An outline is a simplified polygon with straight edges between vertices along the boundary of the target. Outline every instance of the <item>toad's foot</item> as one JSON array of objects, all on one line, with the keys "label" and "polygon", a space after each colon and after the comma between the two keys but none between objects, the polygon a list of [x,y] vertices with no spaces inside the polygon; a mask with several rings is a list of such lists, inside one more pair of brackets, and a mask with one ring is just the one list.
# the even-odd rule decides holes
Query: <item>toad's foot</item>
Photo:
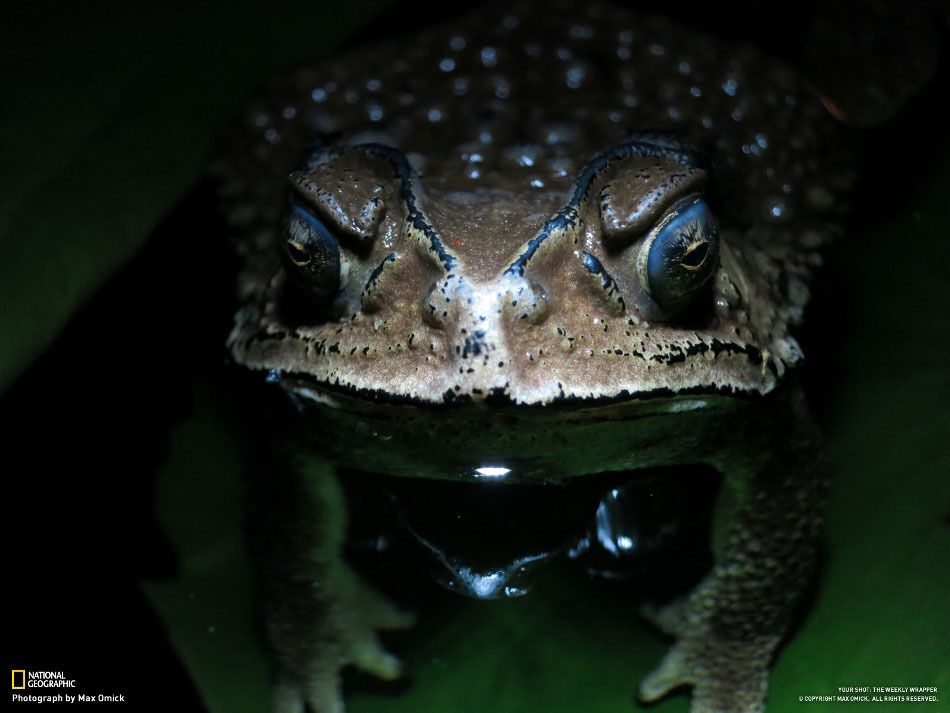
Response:
[{"label": "toad's foot", "polygon": [[346,566],[342,564],[334,574],[313,585],[315,607],[295,622],[284,616],[276,617],[267,623],[278,654],[279,669],[273,692],[275,713],[342,713],[344,709],[341,687],[341,671],[344,666],[352,665],[383,680],[398,679],[402,669],[401,663],[395,656],[384,650],[377,636],[377,631],[407,628],[414,624],[414,616],[400,610],[385,597],[371,588]]},{"label": "toad's foot", "polygon": [[679,686],[693,686],[691,713],[759,713],[763,711],[768,681],[768,665],[778,642],[776,637],[765,637],[749,640],[720,638],[708,630],[683,635],[674,645],[657,668],[642,681],[639,693],[641,699],[646,702],[655,701]]},{"label": "toad's foot", "polygon": [[676,642],[657,669],[641,682],[640,697],[651,702],[680,686],[692,686],[692,713],[761,713],[765,708],[769,666],[779,643],[788,629],[796,606],[810,583],[815,564],[820,517],[827,472],[816,448],[817,439],[798,391],[786,392],[787,397],[765,405],[757,418],[743,423],[742,449],[717,465],[725,477],[716,505],[711,540],[714,562],[712,569],[689,595],[664,607],[643,612]]}]

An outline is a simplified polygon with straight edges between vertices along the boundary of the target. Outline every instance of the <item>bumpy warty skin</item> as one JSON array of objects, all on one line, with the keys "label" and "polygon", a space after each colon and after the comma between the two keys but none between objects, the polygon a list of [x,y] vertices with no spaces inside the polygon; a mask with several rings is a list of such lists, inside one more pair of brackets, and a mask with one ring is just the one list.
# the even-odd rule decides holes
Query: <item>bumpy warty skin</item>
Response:
[{"label": "bumpy warty skin", "polygon": [[[331,388],[432,403],[493,395],[528,404],[686,392],[767,393],[802,355],[790,330],[800,321],[820,248],[834,232],[849,174],[837,148],[835,126],[820,100],[792,70],[748,47],[726,44],[655,18],[590,3],[570,16],[535,4],[479,15],[457,24],[359,49],[303,69],[274,84],[243,116],[230,137],[230,151],[215,165],[245,266],[240,279],[241,309],[229,346],[236,361],[252,368],[302,375]],[[704,191],[719,221],[723,247],[707,310],[679,323],[650,320],[638,307],[632,254],[638,235],[613,243],[598,203],[612,187],[623,209],[623,168],[618,166],[596,181],[569,237],[546,242],[520,282],[502,279],[506,270],[569,197],[584,166],[604,151],[646,131],[697,146],[708,174]],[[284,282],[276,256],[291,171],[304,167],[310,146],[327,152],[367,142],[394,146],[408,158],[418,208],[436,232],[453,265],[442,263],[412,226],[399,195],[402,182],[382,161],[351,156],[330,163],[315,183],[337,199],[339,224],[350,229],[350,289],[339,298],[332,320],[289,321],[280,306]],[[617,284],[623,307],[585,288],[590,277],[572,256],[586,251],[598,258]],[[373,194],[385,203],[375,225],[360,227],[360,212]],[[542,304],[531,315],[504,307],[511,294]],[[379,278],[368,298],[366,286],[375,271]]]}]

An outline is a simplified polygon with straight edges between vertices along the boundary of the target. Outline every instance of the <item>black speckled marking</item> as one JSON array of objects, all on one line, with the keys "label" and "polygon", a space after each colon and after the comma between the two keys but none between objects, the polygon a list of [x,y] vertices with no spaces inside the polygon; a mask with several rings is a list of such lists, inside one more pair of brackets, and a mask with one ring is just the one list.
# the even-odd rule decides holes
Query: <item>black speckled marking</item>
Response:
[{"label": "black speckled marking", "polygon": [[483,330],[476,330],[473,335],[466,337],[461,353],[462,358],[467,358],[470,356],[477,356],[489,349],[485,340],[486,334]]},{"label": "black speckled marking", "polygon": [[571,198],[528,244],[527,248],[505,271],[506,275],[523,276],[527,264],[540,246],[554,230],[563,230],[576,225],[578,207],[586,199],[594,178],[613,162],[632,156],[641,156],[672,159],[689,168],[699,168],[701,163],[698,155],[685,149],[658,145],[641,141],[635,141],[619,145],[597,156],[585,167],[575,182],[575,187]]},{"label": "black speckled marking", "polygon": [[366,282],[363,290],[364,294],[368,294],[374,287],[380,276],[387,265],[389,263],[395,262],[396,258],[395,253],[389,253],[372,272]]},{"label": "black speckled marking", "polygon": [[582,264],[590,273],[601,277],[602,281],[602,286],[610,298],[615,299],[623,312],[626,308],[623,298],[619,293],[615,281],[597,258],[591,254],[585,251],[583,254]]}]

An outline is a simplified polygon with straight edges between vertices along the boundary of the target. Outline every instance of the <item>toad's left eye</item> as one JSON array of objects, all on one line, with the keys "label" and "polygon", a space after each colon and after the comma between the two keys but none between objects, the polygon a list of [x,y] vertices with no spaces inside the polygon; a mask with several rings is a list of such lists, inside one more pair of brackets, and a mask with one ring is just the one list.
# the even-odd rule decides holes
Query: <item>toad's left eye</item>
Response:
[{"label": "toad's left eye", "polygon": [[336,295],[341,286],[341,255],[337,240],[327,227],[311,212],[297,203],[292,203],[285,225],[284,243],[280,252],[284,266],[293,281],[321,300],[327,300]]},{"label": "toad's left eye", "polygon": [[683,310],[714,273],[718,262],[719,244],[717,222],[703,199],[693,197],[680,202],[665,216],[646,238],[637,256],[637,271],[642,286],[663,311],[671,315]]}]

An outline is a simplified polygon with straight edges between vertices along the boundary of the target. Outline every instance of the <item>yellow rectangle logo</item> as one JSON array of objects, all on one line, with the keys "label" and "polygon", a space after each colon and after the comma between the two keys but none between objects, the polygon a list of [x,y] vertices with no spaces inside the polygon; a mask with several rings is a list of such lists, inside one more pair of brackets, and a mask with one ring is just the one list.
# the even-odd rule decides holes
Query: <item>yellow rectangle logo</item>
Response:
[{"label": "yellow rectangle logo", "polygon": [[11,688],[15,690],[25,689],[25,670],[12,670],[12,675]]}]

